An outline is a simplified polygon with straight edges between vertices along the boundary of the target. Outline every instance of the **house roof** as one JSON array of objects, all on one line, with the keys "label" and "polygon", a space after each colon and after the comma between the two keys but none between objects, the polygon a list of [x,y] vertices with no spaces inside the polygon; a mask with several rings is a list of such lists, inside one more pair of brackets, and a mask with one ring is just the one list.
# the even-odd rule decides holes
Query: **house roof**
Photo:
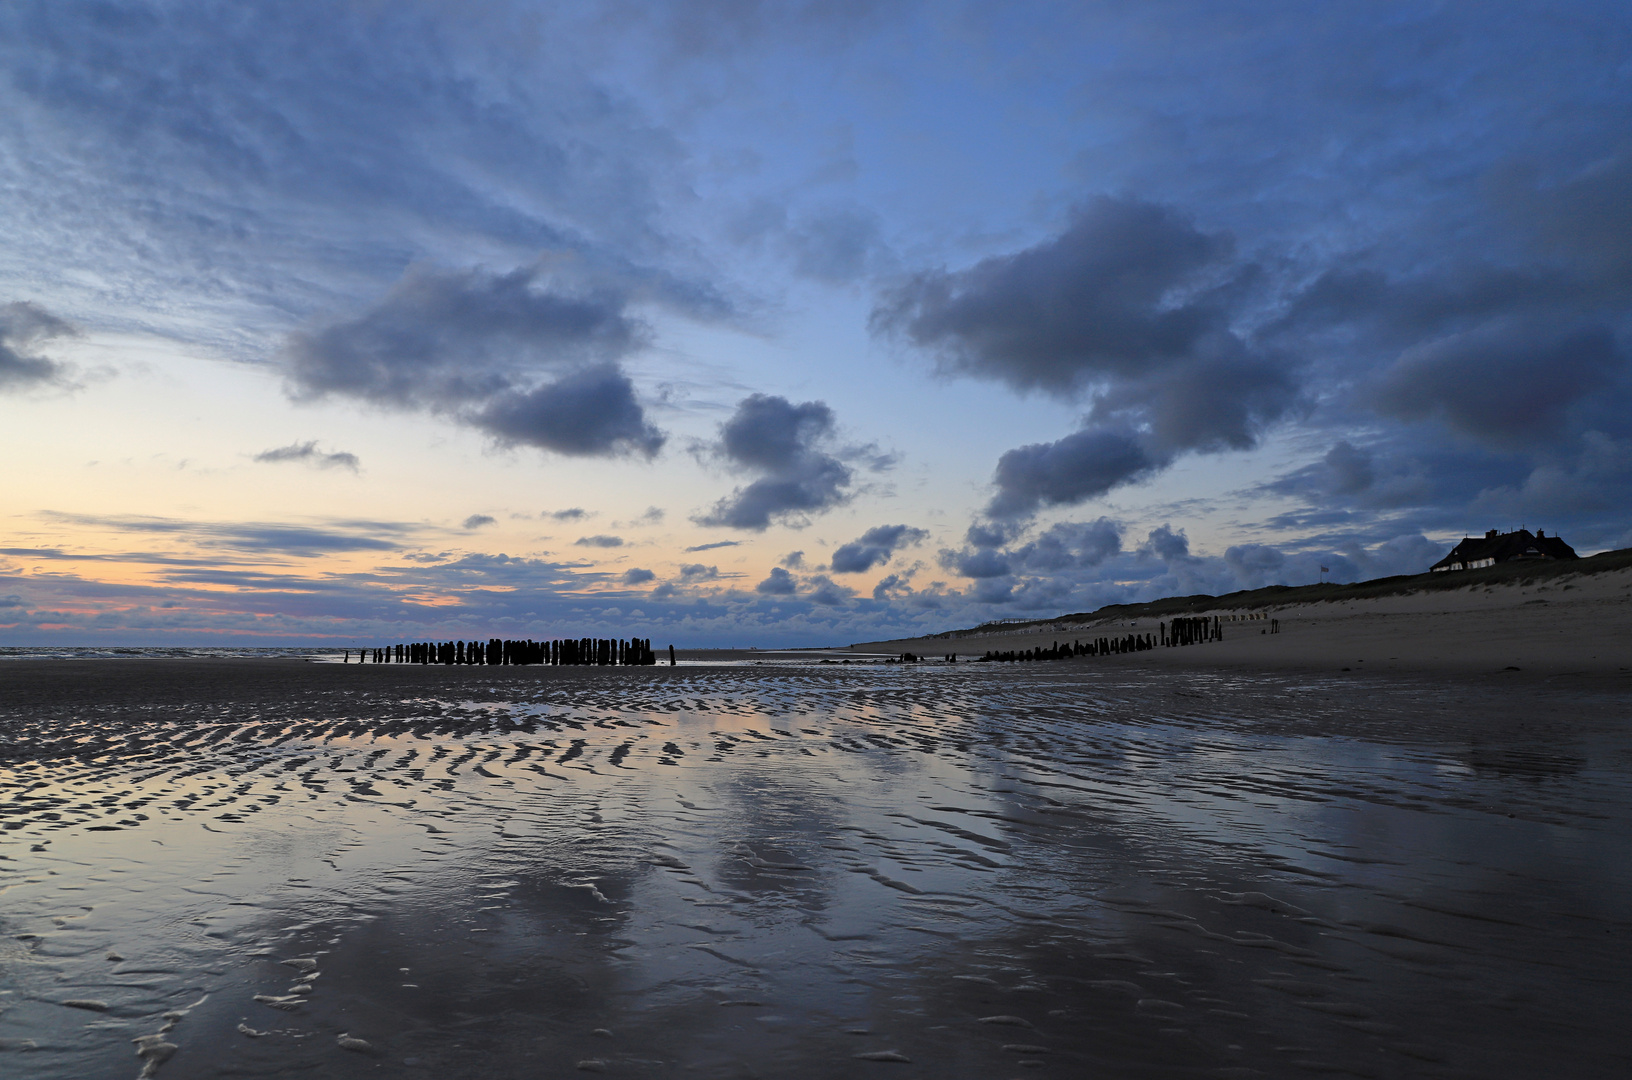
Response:
[{"label": "house roof", "polygon": [[1437,569],[1490,559],[1497,563],[1528,559],[1576,559],[1580,556],[1558,536],[1546,536],[1544,530],[1537,535],[1522,529],[1511,533],[1498,533],[1493,529],[1481,538],[1465,538],[1430,569]]}]

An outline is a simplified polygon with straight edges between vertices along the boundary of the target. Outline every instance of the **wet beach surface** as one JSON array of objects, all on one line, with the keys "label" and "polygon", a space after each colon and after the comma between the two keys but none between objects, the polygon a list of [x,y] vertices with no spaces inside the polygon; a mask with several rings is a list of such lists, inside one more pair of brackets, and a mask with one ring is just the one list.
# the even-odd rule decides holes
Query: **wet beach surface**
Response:
[{"label": "wet beach surface", "polygon": [[369,667],[227,660],[8,661],[0,683],[0,1076],[42,1078],[672,1076],[746,1077],[1625,1076],[1632,1072],[1632,707],[1626,680],[1461,679],[1184,672],[1105,663],[593,669]]}]

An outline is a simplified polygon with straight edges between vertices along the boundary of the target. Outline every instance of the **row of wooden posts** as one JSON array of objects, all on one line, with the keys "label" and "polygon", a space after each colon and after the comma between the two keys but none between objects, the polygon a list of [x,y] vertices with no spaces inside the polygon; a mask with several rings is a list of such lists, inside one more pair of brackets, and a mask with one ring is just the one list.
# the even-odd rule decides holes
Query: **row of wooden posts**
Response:
[{"label": "row of wooden posts", "polygon": [[[595,638],[535,640],[514,640],[493,638],[486,641],[419,642],[356,650],[359,663],[411,663],[425,665],[562,665],[635,666],[654,665],[659,661],[649,639],[599,639]],[[670,667],[675,665],[675,651],[672,645],[668,647]],[[352,650],[347,650],[342,662],[350,663]]]},{"label": "row of wooden posts", "polygon": [[[1160,623],[1157,633],[1129,634],[1119,637],[1101,637],[1084,644],[1079,639],[1067,644],[1054,643],[1050,646],[1023,650],[989,651],[980,658],[984,662],[1005,662],[1052,660],[1084,656],[1101,656],[1145,651],[1159,647],[1174,647],[1223,640],[1221,619],[1215,616],[1176,618],[1170,623]],[[1279,631],[1276,620],[1274,633]]]}]

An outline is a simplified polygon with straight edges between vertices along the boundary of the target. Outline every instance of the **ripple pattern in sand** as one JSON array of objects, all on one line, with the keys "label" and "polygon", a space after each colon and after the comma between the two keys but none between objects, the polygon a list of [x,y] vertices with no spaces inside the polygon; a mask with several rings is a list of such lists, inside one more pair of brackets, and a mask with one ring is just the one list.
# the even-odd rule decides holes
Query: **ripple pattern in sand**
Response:
[{"label": "ripple pattern in sand", "polygon": [[0,782],[0,1071],[40,1077],[344,1076],[705,1075],[851,1076],[859,1069],[902,1075],[1545,1075],[1567,1055],[1573,1076],[1622,1075],[1627,1062],[1617,1020],[1627,999],[1629,746],[1620,697],[1378,682],[1358,701],[1346,684],[1079,669],[646,669],[573,672],[326,670],[291,665],[285,679],[174,677],[176,684],[19,692],[0,708],[6,754]]}]

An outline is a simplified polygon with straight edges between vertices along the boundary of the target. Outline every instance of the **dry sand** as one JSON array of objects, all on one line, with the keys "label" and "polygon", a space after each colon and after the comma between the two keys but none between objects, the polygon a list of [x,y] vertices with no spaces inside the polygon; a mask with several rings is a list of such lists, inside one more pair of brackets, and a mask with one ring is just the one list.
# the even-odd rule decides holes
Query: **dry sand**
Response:
[{"label": "dry sand", "polygon": [[[1471,675],[1515,669],[1539,675],[1617,676],[1632,673],[1632,569],[1558,578],[1543,583],[1427,592],[1375,599],[1290,605],[1247,612],[1220,606],[1203,613],[1225,619],[1223,642],[1075,661],[1169,667],[1203,666],[1241,670],[1339,672],[1343,670]],[[852,652],[897,654],[908,651],[934,658],[955,650],[961,660],[990,651],[1021,650],[1094,637],[1157,631],[1159,619],[1085,621],[1040,631],[1024,627],[994,634],[942,636],[852,645]],[[1266,621],[1240,621],[1249,615],[1279,619],[1280,634],[1268,634]]]}]

